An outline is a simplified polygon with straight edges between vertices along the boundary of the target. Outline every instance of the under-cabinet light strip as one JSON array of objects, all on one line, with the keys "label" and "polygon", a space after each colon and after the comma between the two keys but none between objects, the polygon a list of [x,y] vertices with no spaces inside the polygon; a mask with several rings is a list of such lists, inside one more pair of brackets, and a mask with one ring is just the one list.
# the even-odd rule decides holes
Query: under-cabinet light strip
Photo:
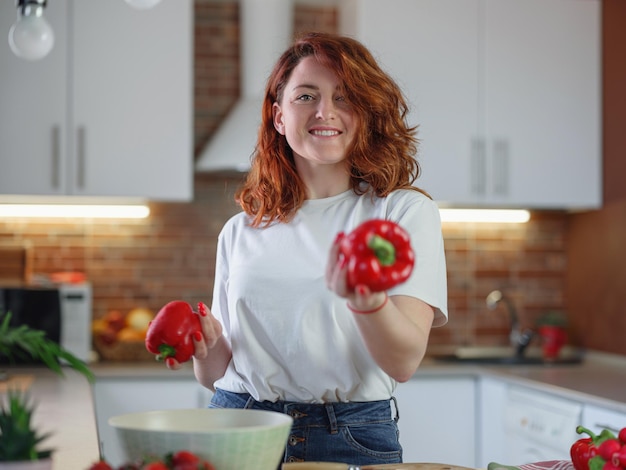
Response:
[{"label": "under-cabinet light strip", "polygon": [[146,218],[150,212],[148,207],[144,205],[99,205],[85,204],[81,205],[59,204],[0,204],[0,218],[12,217],[13,218],[123,218],[128,219],[137,218]]},{"label": "under-cabinet light strip", "polygon": [[[100,205],[84,204],[80,205],[60,204],[0,204],[0,217],[27,218],[146,218],[150,212],[148,207],[144,205]],[[524,210],[474,209],[450,209],[442,208],[440,211],[442,222],[489,223],[526,223],[530,217],[529,211]]]},{"label": "under-cabinet light strip", "polygon": [[530,214],[528,210],[516,209],[504,210],[506,209],[446,209],[442,208],[440,211],[442,222],[447,222],[452,223],[456,222],[475,223],[524,223],[528,222],[530,218]]}]

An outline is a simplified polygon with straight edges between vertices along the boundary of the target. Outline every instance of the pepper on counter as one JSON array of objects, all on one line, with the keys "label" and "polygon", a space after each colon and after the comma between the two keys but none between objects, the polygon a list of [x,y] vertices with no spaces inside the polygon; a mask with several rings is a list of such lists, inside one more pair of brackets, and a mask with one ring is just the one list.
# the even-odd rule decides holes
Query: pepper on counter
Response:
[{"label": "pepper on counter", "polygon": [[339,256],[345,257],[347,264],[347,278],[348,288],[353,289],[359,285],[365,285],[373,292],[379,292],[384,291],[407,280],[412,272],[415,261],[415,256],[410,241],[410,236],[406,230],[394,222],[380,219],[372,219],[362,223],[351,232],[341,238],[339,248]]},{"label": "pepper on counter", "polygon": [[587,434],[589,437],[578,439],[571,447],[570,454],[575,470],[626,470],[626,427],[621,429],[617,437],[610,429],[604,429],[597,435],[588,429],[582,426],[578,426],[575,431],[579,434]]},{"label": "pepper on counter", "polygon": [[156,360],[163,361],[171,356],[180,363],[188,362],[194,353],[193,334],[202,331],[200,320],[189,304],[183,301],[177,300],[168,303],[161,309],[150,323],[146,335],[145,344],[148,351],[156,355]]}]

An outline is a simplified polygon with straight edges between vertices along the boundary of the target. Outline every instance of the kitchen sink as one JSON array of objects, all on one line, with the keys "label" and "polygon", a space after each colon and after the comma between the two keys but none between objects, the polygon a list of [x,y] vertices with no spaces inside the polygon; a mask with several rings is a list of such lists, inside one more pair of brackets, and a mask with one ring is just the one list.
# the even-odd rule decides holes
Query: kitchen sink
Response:
[{"label": "kitchen sink", "polygon": [[551,360],[544,359],[541,355],[539,350],[531,351],[527,354],[520,356],[515,354],[514,348],[502,347],[463,347],[456,350],[450,354],[438,354],[431,356],[435,361],[440,362],[463,364],[490,365],[556,365],[579,364],[582,362],[582,355],[576,351],[572,350],[564,349],[558,358]]}]

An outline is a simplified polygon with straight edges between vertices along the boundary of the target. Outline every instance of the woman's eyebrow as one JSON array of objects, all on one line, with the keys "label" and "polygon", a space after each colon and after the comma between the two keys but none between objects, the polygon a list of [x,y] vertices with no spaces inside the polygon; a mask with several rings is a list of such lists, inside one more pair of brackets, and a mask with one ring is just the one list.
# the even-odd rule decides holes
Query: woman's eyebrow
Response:
[{"label": "woman's eyebrow", "polygon": [[[294,85],[292,89],[292,91],[298,90],[298,89],[302,88],[315,90],[319,90],[320,88],[319,86],[312,84],[303,83],[303,84]],[[341,86],[336,86],[335,91],[337,91],[341,90]]]},{"label": "woman's eyebrow", "polygon": [[294,86],[293,89],[293,90],[297,90],[301,88],[311,89],[318,90],[319,88],[318,86],[311,84],[303,83],[305,84],[299,84]]}]

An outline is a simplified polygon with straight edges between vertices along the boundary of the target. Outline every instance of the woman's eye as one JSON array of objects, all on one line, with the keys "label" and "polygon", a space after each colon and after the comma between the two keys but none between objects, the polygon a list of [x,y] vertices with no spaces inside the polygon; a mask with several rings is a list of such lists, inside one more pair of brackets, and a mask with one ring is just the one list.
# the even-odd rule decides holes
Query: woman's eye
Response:
[{"label": "woman's eye", "polygon": [[310,101],[314,99],[312,95],[306,94],[302,94],[304,95],[300,95],[297,97],[297,101]]}]

